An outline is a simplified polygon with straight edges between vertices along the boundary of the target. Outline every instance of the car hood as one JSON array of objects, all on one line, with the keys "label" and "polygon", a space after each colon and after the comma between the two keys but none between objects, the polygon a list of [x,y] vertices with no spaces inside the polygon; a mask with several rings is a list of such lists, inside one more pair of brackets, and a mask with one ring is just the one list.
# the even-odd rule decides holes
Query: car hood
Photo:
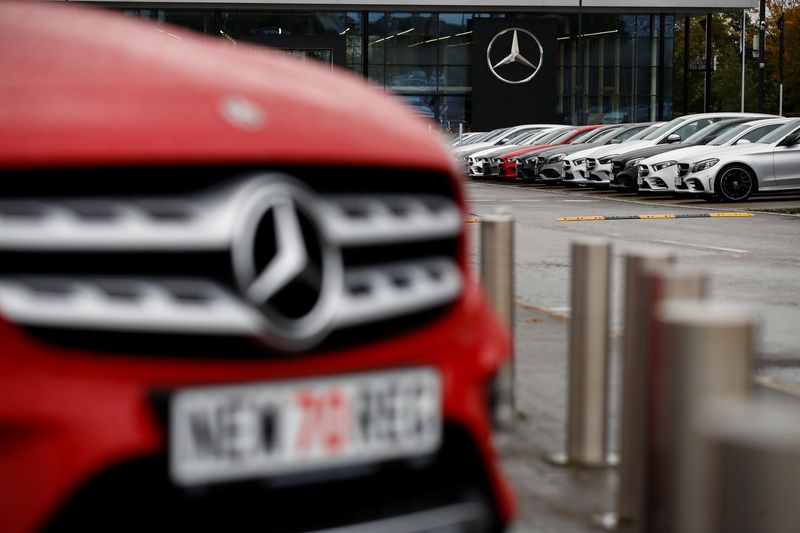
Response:
[{"label": "car hood", "polygon": [[689,154],[678,162],[690,163],[694,163],[705,159],[716,158],[723,162],[730,159],[735,159],[752,154],[756,154],[771,150],[774,145],[758,143],[740,145],[725,147],[708,147],[708,150],[697,153]]},{"label": "car hood", "polygon": [[643,164],[652,165],[671,160],[678,161],[693,157],[694,155],[709,152],[717,152],[726,148],[722,146],[698,145],[691,145],[668,152],[659,153],[648,156],[642,161]]}]

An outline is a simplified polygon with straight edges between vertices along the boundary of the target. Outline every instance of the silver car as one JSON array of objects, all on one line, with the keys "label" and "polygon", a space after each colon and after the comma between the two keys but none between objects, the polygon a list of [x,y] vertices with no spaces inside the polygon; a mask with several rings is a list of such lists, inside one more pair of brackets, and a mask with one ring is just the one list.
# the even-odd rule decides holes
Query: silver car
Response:
[{"label": "silver car", "polygon": [[682,160],[678,164],[678,178],[676,184],[677,190],[700,195],[706,198],[730,202],[744,201],[756,192],[764,192],[800,190],[800,119],[791,119],[785,124],[763,137],[756,143],[735,146],[695,155],[691,158]]}]

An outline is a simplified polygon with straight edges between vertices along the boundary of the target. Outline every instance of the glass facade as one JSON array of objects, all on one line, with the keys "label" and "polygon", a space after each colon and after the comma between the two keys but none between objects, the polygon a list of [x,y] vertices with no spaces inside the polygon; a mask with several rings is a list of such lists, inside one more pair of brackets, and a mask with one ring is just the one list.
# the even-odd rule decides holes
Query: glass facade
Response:
[{"label": "glass facade", "polygon": [[[480,18],[506,18],[511,26],[516,19],[549,17],[558,23],[556,70],[557,117],[564,123],[586,123],[647,121],[672,118],[672,96],[674,15],[622,15],[584,14],[582,18],[582,47],[578,46],[578,16],[574,14],[364,11],[273,11],[257,9],[139,8],[123,10],[127,13],[161,23],[171,23],[231,40],[273,45],[279,36],[307,39],[308,45],[286,51],[295,55],[331,61],[326,49],[315,44],[315,39],[340,38],[344,40],[346,55],[343,65],[402,98],[421,114],[443,124],[471,123],[472,22]],[[583,83],[579,85],[579,67],[583,73]],[[582,62],[576,54],[582,48]]]}]

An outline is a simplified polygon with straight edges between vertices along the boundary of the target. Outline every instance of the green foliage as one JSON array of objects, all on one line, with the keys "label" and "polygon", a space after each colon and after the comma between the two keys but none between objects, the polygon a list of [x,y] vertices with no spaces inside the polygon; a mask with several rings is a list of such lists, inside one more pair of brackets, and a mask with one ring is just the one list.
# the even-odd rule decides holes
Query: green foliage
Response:
[{"label": "green foliage", "polygon": [[[768,15],[766,19],[765,112],[778,114],[778,80],[779,34],[777,21],[783,11],[785,15],[784,93],[784,115],[800,115],[800,5],[797,0],[767,0]],[[711,92],[710,111],[738,111],[741,106],[741,93],[742,77],[740,48],[741,12],[717,13],[712,16],[712,53],[716,58],[716,70],[711,73]],[[758,112],[758,59],[753,57],[753,36],[758,34],[758,11],[747,12],[745,46],[745,111]],[[684,113],[684,53],[685,19],[675,18],[673,106],[675,116]],[[696,63],[693,67],[702,67],[705,55],[705,32],[701,23],[706,17],[691,17],[689,29],[690,41],[688,57]],[[689,87],[688,112],[694,113],[703,111],[705,73],[702,69],[694,70],[690,67],[688,74]]]}]

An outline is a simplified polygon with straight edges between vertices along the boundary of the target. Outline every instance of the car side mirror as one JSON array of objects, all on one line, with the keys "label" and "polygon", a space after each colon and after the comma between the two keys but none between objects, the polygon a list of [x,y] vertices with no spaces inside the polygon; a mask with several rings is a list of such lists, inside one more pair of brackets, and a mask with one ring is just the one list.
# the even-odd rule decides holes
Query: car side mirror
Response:
[{"label": "car side mirror", "polygon": [[677,134],[671,134],[667,137],[666,141],[668,144],[677,143],[681,141],[681,136]]},{"label": "car side mirror", "polygon": [[744,139],[740,139],[734,144],[739,145],[751,144],[751,141],[743,138]]},{"label": "car side mirror", "polygon": [[790,146],[800,143],[800,131],[797,131],[790,134],[783,139],[779,144],[779,146]]},{"label": "car side mirror", "polygon": [[616,139],[611,139],[609,142],[609,144],[620,144],[622,141],[619,139],[618,139],[614,138]]},{"label": "car side mirror", "polygon": [[508,143],[510,139],[508,138],[504,138],[500,140],[498,144],[503,145]]}]

